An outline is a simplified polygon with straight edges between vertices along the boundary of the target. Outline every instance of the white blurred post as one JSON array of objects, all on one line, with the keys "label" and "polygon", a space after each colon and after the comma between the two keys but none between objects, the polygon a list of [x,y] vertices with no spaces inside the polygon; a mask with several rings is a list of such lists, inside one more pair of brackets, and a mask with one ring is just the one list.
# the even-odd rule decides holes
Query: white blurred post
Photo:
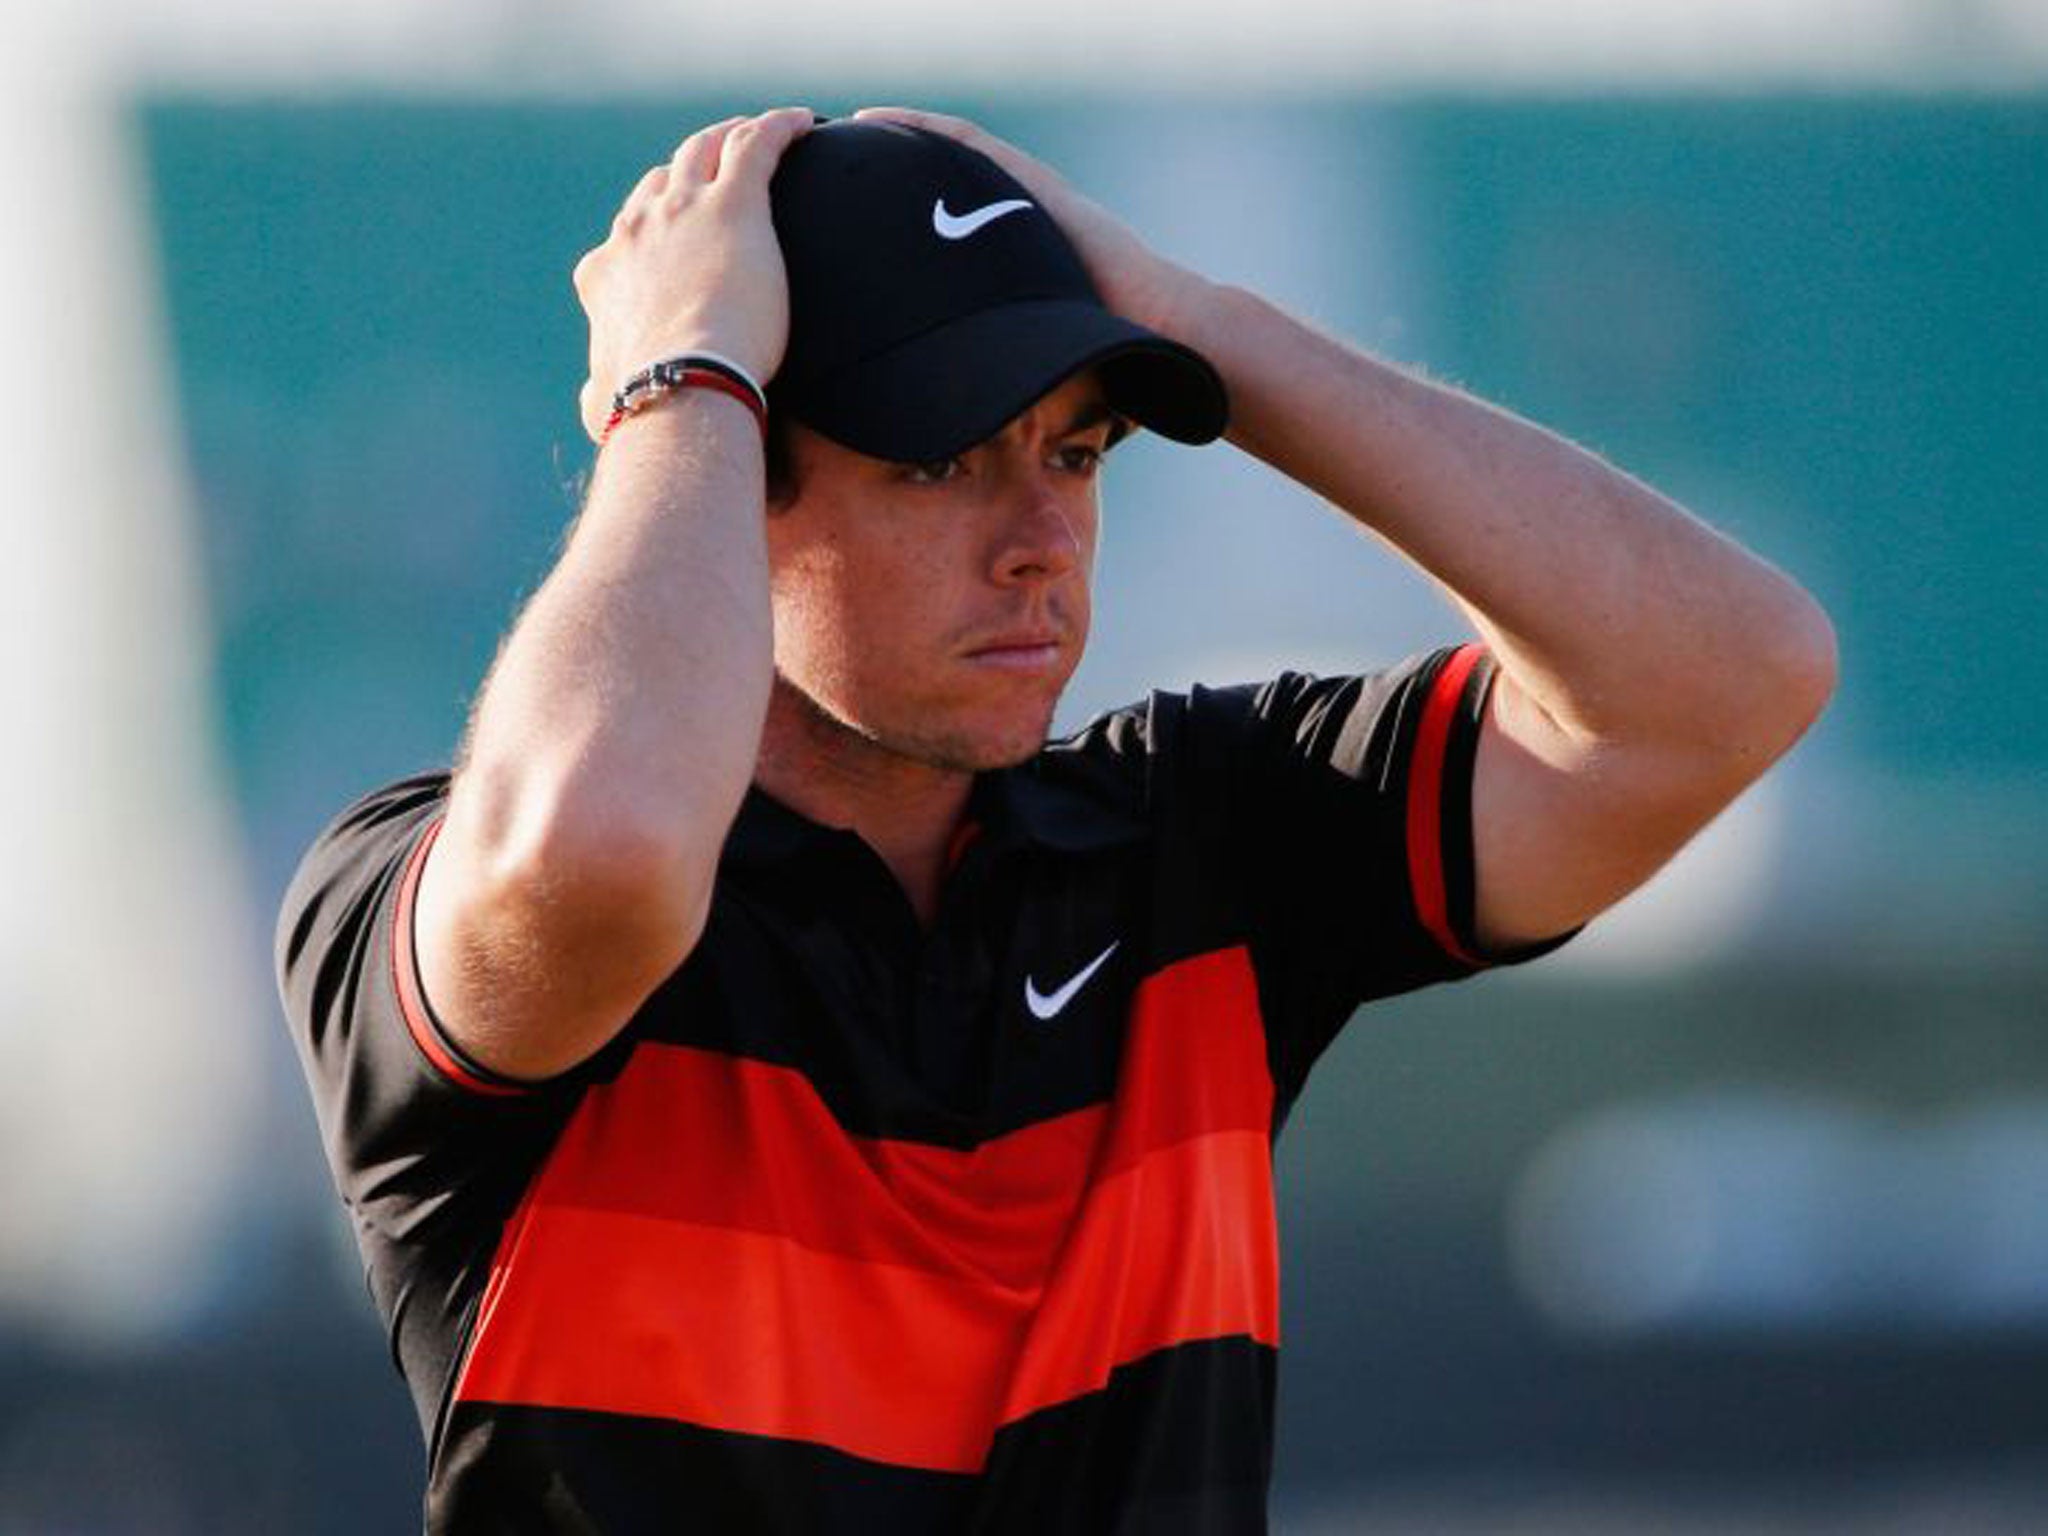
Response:
[{"label": "white blurred post", "polygon": [[7,880],[0,889],[0,1327],[26,1325],[80,1344],[126,1344],[175,1325],[198,1304],[219,1261],[259,1109],[262,994],[211,735],[206,638],[188,501],[174,426],[172,376],[151,268],[143,186],[122,129],[110,47],[119,20],[97,9],[38,3],[16,18],[0,62],[0,292],[8,309],[0,416],[9,429],[0,528],[0,801]]}]

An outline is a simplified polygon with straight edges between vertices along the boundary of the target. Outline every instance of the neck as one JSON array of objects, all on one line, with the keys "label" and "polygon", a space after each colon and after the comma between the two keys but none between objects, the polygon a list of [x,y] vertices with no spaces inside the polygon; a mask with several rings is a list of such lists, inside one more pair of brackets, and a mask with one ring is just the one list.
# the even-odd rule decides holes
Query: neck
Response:
[{"label": "neck", "polygon": [[938,766],[899,754],[827,716],[778,676],[773,686],[754,781],[775,798],[820,825],[852,830],[873,848],[896,876],[921,921],[930,923],[946,873],[948,844],[962,819],[974,778],[971,770]]}]

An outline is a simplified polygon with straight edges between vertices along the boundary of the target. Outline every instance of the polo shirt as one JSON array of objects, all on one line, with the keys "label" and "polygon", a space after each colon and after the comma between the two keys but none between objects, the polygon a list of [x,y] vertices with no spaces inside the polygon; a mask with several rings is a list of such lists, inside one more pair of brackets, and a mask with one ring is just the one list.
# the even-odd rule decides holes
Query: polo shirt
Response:
[{"label": "polo shirt", "polygon": [[427,1007],[412,954],[412,891],[445,806],[446,775],[414,777],[362,799],[320,835],[290,886],[277,929],[280,986],[336,1181],[429,1449],[425,1520],[429,1532],[1262,1532],[1271,1461],[1279,1292],[1271,1148],[1311,1066],[1360,1003],[1555,947],[1485,955],[1474,937],[1470,783],[1493,662],[1474,644],[1421,655],[1381,673],[1164,693],[1101,717],[1018,768],[979,775],[935,918],[927,927],[869,846],[751,790],[728,836],[702,940],[605,1049],[556,1081],[515,1084],[465,1057]]}]

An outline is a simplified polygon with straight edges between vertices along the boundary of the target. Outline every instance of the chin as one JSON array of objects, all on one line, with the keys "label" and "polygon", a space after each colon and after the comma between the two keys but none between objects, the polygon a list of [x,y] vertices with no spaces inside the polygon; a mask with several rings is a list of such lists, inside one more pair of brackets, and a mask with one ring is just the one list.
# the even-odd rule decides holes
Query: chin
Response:
[{"label": "chin", "polygon": [[1028,762],[1040,751],[1047,739],[1043,730],[1034,735],[1017,734],[991,738],[945,740],[928,743],[924,757],[935,766],[978,773],[1015,767]]},{"label": "chin", "polygon": [[979,771],[988,771],[1018,767],[1032,760],[1042,749],[1047,738],[1043,732],[1028,743],[1018,743],[1010,750],[993,753]]},{"label": "chin", "polygon": [[911,753],[936,766],[976,773],[1018,766],[1031,760],[1043,748],[1050,729],[1053,710],[1051,705],[978,729],[962,725],[950,731],[920,732]]},{"label": "chin", "polygon": [[1028,761],[1042,750],[1050,734],[1057,700],[1057,695],[1044,704],[1042,709],[1033,711],[1029,717],[1017,722],[1014,730],[999,740],[994,755],[998,760],[991,763],[992,767],[1013,767]]}]

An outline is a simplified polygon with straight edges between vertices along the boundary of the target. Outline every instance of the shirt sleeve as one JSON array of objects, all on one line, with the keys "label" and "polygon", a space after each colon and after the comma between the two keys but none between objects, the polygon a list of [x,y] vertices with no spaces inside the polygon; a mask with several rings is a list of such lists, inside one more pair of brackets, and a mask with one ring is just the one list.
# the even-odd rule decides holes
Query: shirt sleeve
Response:
[{"label": "shirt sleeve", "polygon": [[276,968],[287,1022],[310,1086],[325,1153],[364,1257],[370,1287],[424,1420],[432,1417],[465,1304],[478,1292],[498,1235],[565,1115],[568,1081],[537,1088],[511,1081],[466,1058],[435,1021],[421,987],[413,950],[412,909],[420,871],[442,820],[447,776],[431,775],[403,781],[357,801],[322,832],[303,859],[283,901],[277,929]]},{"label": "shirt sleeve", "polygon": [[1493,966],[1527,961],[1558,948],[1572,933],[1510,951],[1488,951],[1477,938],[1471,794],[1477,745],[1496,668],[1489,652],[1477,643],[1434,650],[1372,675],[1324,678],[1289,673],[1262,685],[1191,692],[1175,733],[1176,823],[1206,828],[1188,840],[1206,851],[1204,876],[1232,882],[1259,979],[1276,1079],[1286,1099],[1297,1093],[1309,1067],[1360,1004]]}]

